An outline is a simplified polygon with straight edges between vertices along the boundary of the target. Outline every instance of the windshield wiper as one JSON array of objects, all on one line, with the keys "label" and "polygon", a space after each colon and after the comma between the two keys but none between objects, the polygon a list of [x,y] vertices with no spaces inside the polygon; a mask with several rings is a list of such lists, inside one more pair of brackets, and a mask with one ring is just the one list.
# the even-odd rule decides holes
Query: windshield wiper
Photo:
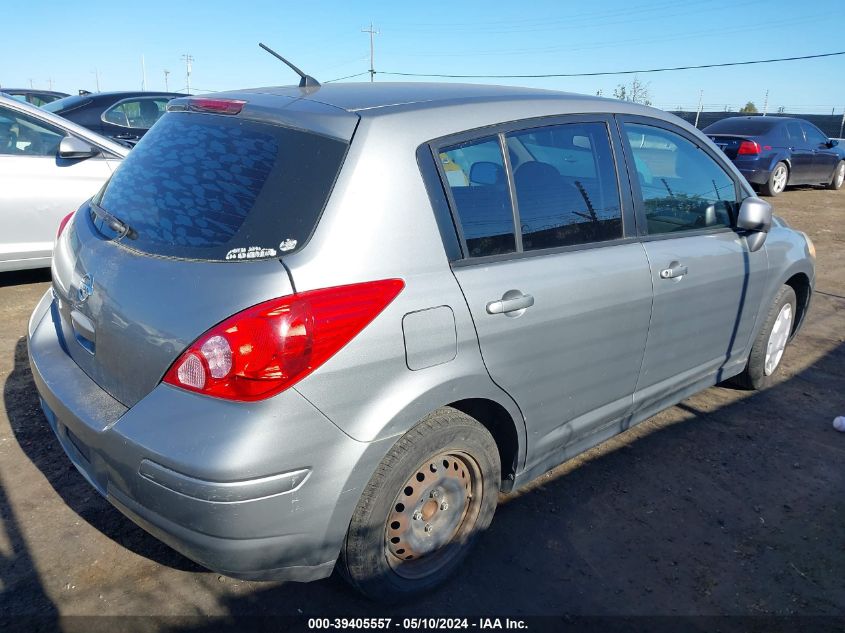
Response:
[{"label": "windshield wiper", "polygon": [[111,214],[93,202],[91,205],[93,212],[105,222],[107,226],[113,230],[117,235],[114,239],[119,240],[125,237],[134,240],[138,238],[138,233],[130,225]]}]

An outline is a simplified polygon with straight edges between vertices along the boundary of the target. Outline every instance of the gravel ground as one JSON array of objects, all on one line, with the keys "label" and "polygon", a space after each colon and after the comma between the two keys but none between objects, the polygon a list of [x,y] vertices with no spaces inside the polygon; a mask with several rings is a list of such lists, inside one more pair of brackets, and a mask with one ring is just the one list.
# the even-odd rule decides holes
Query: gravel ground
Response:
[{"label": "gravel ground", "polygon": [[470,614],[641,615],[845,615],[845,435],[832,429],[832,419],[845,411],[845,193],[803,188],[774,198],[776,212],[812,237],[818,249],[817,290],[807,324],[787,352],[778,384],[761,394],[716,387],[691,398],[536,480],[529,488],[503,498],[492,526],[455,579],[442,589],[411,604],[385,609],[361,598],[336,577],[308,585],[236,581],[204,570],[143,532],[97,495],[65,458],[40,411],[28,363],[24,336],[29,313],[50,282],[48,270],[0,275],[0,382],[3,386],[0,439],[0,621],[13,622],[19,615],[142,615],[281,614],[353,617],[388,613],[396,617]]}]

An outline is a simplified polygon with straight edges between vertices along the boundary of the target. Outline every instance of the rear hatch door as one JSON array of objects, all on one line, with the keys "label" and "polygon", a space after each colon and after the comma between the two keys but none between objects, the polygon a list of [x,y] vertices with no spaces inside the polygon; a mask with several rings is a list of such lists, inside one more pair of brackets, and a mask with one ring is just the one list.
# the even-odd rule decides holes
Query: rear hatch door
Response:
[{"label": "rear hatch door", "polygon": [[154,388],[182,351],[212,326],[243,309],[272,298],[292,294],[294,290],[280,258],[283,253],[300,249],[316,226],[345,156],[354,125],[346,139],[290,127],[282,123],[239,116],[189,112],[168,112],[138,144],[98,195],[79,209],[57,243],[53,263],[53,286],[60,316],[58,324],[68,354],[103,390],[130,408]]}]

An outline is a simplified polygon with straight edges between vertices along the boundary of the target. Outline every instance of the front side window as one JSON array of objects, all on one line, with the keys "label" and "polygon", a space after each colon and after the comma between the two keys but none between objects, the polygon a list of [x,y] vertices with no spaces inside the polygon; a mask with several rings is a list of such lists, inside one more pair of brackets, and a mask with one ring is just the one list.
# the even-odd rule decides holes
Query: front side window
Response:
[{"label": "front side window", "polygon": [[515,132],[507,135],[507,144],[513,168],[515,190],[524,250],[526,251],[618,239],[622,237],[622,223],[620,201],[613,156],[606,126],[602,123],[574,123]]},{"label": "front side window", "polygon": [[826,145],[829,139],[819,130],[814,126],[804,123],[801,127],[803,128],[806,140],[809,145],[814,148],[817,148],[822,145]]},{"label": "front side window", "polygon": [[654,126],[626,123],[624,127],[632,152],[649,234],[660,234],[707,228],[730,227],[739,202],[734,181],[722,167],[704,151],[679,134]]},{"label": "front side window", "polygon": [[47,125],[32,117],[19,113],[7,108],[0,107],[0,155],[56,156],[60,142],[64,135],[61,130]]},{"label": "front side window", "polygon": [[439,152],[441,166],[451,191],[456,213],[461,224],[470,258],[511,253],[516,250],[513,216],[502,152],[497,136],[470,142],[443,148]]},{"label": "front side window", "polygon": [[103,121],[123,127],[139,129],[148,129],[165,113],[168,99],[162,98],[155,99],[147,98],[142,98],[123,101],[107,109],[102,116]]}]

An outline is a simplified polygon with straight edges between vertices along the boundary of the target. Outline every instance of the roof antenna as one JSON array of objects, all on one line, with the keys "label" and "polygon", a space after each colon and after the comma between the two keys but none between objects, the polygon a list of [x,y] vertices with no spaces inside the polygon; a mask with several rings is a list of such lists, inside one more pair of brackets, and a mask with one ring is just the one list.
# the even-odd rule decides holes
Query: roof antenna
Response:
[{"label": "roof antenna", "polygon": [[259,46],[266,51],[283,62],[301,77],[299,85],[300,88],[309,87],[320,87],[321,85],[316,79],[306,74],[296,66],[283,57],[279,54],[263,43],[259,42]]}]

